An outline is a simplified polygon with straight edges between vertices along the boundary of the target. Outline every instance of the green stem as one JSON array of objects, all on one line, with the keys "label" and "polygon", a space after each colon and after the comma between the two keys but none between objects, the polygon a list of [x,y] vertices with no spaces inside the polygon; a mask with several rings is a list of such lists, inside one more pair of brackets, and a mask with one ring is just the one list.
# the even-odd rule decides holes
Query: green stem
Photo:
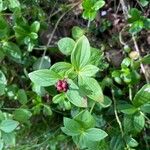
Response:
[{"label": "green stem", "polygon": [[91,114],[93,110],[96,103],[97,102],[94,102],[90,110],[90,112]]},{"label": "green stem", "polygon": [[87,28],[89,29],[91,21],[89,19],[88,21]]},{"label": "green stem", "polygon": [[130,84],[129,86],[129,98],[131,102],[132,100],[132,89]]}]

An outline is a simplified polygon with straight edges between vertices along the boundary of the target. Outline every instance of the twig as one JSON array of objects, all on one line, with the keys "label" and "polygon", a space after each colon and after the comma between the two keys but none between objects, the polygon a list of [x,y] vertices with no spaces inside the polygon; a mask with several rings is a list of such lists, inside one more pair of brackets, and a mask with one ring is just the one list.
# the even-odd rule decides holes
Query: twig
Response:
[{"label": "twig", "polygon": [[112,88],[111,93],[112,91],[112,97],[114,104],[114,111],[116,119],[120,129],[122,137],[124,136],[123,128],[120,120],[117,112],[117,107],[116,100],[114,96],[114,90]]},{"label": "twig", "polygon": [[128,25],[126,25],[126,27],[125,25],[119,33],[119,40],[120,42],[123,46],[128,45],[123,41],[122,34],[123,30],[124,31],[127,26],[128,28]]},{"label": "twig", "polygon": [[121,5],[123,10],[123,14],[124,14],[126,21],[128,18],[128,9],[126,5],[125,4],[124,0],[120,0]]},{"label": "twig", "polygon": [[40,63],[39,68],[40,69],[44,59],[44,57],[46,54],[46,52],[51,42],[56,30],[58,26],[58,25],[64,16],[71,10],[78,5],[79,5],[79,1],[78,3],[76,3],[73,5],[72,6],[69,10],[63,13],[57,21],[53,30],[49,38],[46,46],[43,53],[42,58]]},{"label": "twig", "polygon": [[89,29],[91,21],[89,19],[88,21],[87,28]]},{"label": "twig", "polygon": [[134,35],[132,35],[132,41],[133,39],[135,49],[139,55],[139,57],[141,69],[145,77],[147,83],[149,83],[149,80],[146,74],[146,70],[145,70],[144,66],[141,61],[143,59],[141,57],[139,48],[136,40]]}]

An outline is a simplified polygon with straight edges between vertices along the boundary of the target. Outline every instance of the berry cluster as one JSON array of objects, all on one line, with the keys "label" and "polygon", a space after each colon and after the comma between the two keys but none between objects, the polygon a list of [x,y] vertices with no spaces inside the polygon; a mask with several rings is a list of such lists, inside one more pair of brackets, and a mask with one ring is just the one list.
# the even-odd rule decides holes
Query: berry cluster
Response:
[{"label": "berry cluster", "polygon": [[59,80],[56,84],[57,91],[60,92],[66,92],[68,89],[68,84],[66,80]]}]

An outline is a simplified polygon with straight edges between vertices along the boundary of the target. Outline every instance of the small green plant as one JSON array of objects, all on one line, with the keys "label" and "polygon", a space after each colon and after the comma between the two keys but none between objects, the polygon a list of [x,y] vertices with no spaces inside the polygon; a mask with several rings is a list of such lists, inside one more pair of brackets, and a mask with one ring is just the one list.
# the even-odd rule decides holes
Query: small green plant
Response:
[{"label": "small green plant", "polygon": [[90,58],[92,51],[88,40],[85,36],[81,36],[76,42],[72,39],[68,38],[64,38],[59,41],[58,44],[59,48],[63,53],[67,55],[71,55],[71,63],[67,62],[59,62],[51,66],[50,69],[37,70],[29,74],[30,79],[34,82],[33,83],[39,86],[45,87],[50,86],[56,86],[56,89],[59,93],[53,97],[53,102],[56,103],[63,103],[65,107],[66,102],[74,104],[75,106],[82,107],[88,107],[88,103],[90,99],[91,100],[98,102],[103,103],[104,99],[104,97],[100,86],[98,82],[93,78],[99,70],[99,68],[95,65],[94,65],[90,62]]},{"label": "small green plant", "polygon": [[142,16],[141,12],[137,9],[135,8],[131,8],[133,9],[130,9],[129,13],[129,17],[128,21],[131,26],[129,30],[130,33],[132,34],[136,34],[138,33],[143,29],[149,30],[150,28],[150,19],[143,16]]},{"label": "small green plant", "polygon": [[[70,0],[66,1],[48,0],[0,0],[0,150],[39,150],[43,149],[58,150],[86,150],[150,150],[149,146],[150,140],[149,135],[150,121],[149,117],[150,111],[150,59],[149,48],[150,42],[149,31],[150,27],[149,10],[149,0],[143,0],[127,1],[123,0],[117,1],[91,0]],[[88,19],[88,26],[84,25]],[[119,62],[115,66],[113,62]]]},{"label": "small green plant", "polygon": [[99,1],[95,0],[84,0],[82,5],[83,5],[84,12],[83,13],[82,17],[87,20],[90,20],[91,21],[95,19],[97,14],[98,10],[104,6],[105,5],[105,1],[103,0],[97,0]]}]

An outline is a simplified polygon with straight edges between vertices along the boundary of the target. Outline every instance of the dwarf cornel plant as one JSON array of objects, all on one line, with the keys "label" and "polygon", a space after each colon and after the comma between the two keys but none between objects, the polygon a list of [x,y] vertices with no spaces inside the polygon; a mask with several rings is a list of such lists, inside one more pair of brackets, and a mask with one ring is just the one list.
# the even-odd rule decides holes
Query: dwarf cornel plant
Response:
[{"label": "dwarf cornel plant", "polygon": [[150,4],[149,0],[120,1],[112,0],[63,0],[59,1],[55,0],[0,0],[0,150],[101,150],[150,150],[150,138],[149,134],[150,124],[149,116],[150,112],[150,39],[149,33],[150,23],[149,8]]}]

